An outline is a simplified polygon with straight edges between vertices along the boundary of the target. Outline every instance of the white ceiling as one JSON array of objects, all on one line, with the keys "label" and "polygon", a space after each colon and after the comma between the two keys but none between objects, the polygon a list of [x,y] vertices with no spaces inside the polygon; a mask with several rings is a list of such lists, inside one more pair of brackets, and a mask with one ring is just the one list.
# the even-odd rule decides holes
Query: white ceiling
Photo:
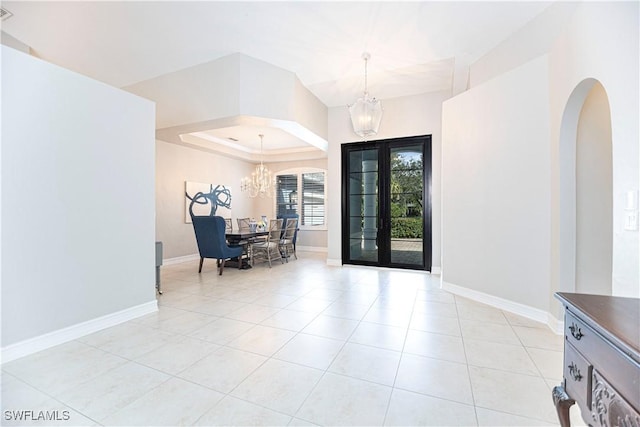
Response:
[{"label": "white ceiling", "polygon": [[202,132],[205,136],[210,138],[221,144],[235,145],[239,142],[249,152],[256,153],[260,153],[261,149],[261,143],[260,134],[266,135],[266,139],[263,138],[264,142],[269,145],[270,150],[280,150],[284,151],[294,149],[297,145],[297,138],[282,130],[276,129],[272,127],[250,126],[232,126],[221,128],[213,129]]},{"label": "white ceiling", "polygon": [[[369,64],[369,93],[380,99],[451,89],[455,64],[471,64],[539,14],[552,3],[545,1],[507,1],[497,2],[475,1],[403,2],[360,1],[352,2],[281,1],[277,2],[169,1],[36,2],[28,1],[3,1],[2,6],[14,14],[2,23],[2,30],[30,47],[38,57],[117,87],[122,87],[219,58],[237,52],[259,59],[295,73],[304,85],[328,107],[349,104],[362,94],[364,82],[364,63],[360,56],[365,50],[371,53]],[[219,128],[217,137],[227,138]],[[255,129],[247,129],[257,136]]]},{"label": "white ceiling", "polygon": [[[270,157],[286,154],[306,153],[312,151],[318,151],[321,156],[320,152],[327,151],[313,146],[301,139],[284,130],[274,126],[261,126],[244,124],[235,126],[223,127],[197,132],[192,132],[182,135],[183,142],[193,141],[185,136],[195,137],[201,140],[207,141],[207,145],[212,149],[219,151],[225,151],[225,147],[233,149],[237,152],[235,156],[246,160],[258,160],[264,154]],[[259,135],[263,135],[262,142]]]}]

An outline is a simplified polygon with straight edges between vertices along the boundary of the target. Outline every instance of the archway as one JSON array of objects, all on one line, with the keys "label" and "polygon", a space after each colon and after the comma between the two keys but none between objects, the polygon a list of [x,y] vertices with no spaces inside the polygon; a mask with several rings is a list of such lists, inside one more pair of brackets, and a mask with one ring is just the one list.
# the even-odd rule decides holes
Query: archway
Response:
[{"label": "archway", "polygon": [[611,119],[608,100],[604,87],[596,79],[586,79],[575,88],[567,102],[560,129],[560,237],[559,241],[560,291],[612,295],[612,250],[613,232],[612,215],[613,207]]},{"label": "archway", "polygon": [[595,83],[587,95],[579,117],[576,144],[576,292],[594,294],[612,295],[613,210],[613,198],[611,120],[609,105],[606,92],[600,83]]}]

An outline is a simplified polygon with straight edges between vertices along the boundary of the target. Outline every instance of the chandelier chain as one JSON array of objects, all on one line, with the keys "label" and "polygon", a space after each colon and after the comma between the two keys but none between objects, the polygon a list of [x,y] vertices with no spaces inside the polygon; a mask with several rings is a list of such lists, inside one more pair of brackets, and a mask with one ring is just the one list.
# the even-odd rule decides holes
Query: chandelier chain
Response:
[{"label": "chandelier chain", "polygon": [[263,139],[264,135],[263,134],[259,134],[260,140],[260,162],[262,166],[263,164]]},{"label": "chandelier chain", "polygon": [[367,71],[368,67],[368,58],[365,57],[365,89],[364,94],[367,95],[368,93],[367,87],[368,79],[368,75]]}]

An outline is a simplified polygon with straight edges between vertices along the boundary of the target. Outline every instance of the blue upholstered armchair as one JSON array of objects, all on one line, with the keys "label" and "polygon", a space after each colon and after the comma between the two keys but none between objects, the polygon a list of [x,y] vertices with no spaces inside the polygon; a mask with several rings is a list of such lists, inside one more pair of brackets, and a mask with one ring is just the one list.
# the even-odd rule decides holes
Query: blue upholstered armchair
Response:
[{"label": "blue upholstered armchair", "polygon": [[[225,219],[219,216],[195,216],[191,216],[200,256],[199,274],[201,272],[204,258],[212,258],[217,260],[217,264],[219,268],[219,275],[223,274],[225,260],[231,258],[240,258],[242,254],[242,247],[228,246],[226,242],[225,233]],[[238,263],[240,269],[242,264],[240,259]]]}]

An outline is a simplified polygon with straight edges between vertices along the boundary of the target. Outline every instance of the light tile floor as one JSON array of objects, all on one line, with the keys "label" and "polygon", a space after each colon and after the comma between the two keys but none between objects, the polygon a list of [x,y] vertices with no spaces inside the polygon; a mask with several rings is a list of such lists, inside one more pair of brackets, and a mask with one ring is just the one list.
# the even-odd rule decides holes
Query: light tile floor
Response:
[{"label": "light tile floor", "polygon": [[[202,274],[197,274],[197,261],[162,267],[163,295],[158,297],[158,312],[3,365],[2,370],[2,425],[463,425],[476,426],[557,425],[550,389],[561,381],[563,340],[544,325],[439,290],[439,277],[413,271],[346,267],[328,267],[322,254],[300,252],[298,259],[285,264],[275,263],[270,270],[265,263],[243,271],[229,268],[219,277],[211,260],[206,262]],[[59,421],[17,422],[6,411],[58,411]]]}]

